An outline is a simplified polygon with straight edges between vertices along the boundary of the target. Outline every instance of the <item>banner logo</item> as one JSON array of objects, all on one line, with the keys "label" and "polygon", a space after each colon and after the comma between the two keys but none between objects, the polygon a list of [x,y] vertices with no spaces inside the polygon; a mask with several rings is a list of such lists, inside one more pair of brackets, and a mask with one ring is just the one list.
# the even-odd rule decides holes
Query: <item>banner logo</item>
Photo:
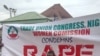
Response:
[{"label": "banner logo", "polygon": [[18,38],[17,34],[18,36],[18,31],[14,26],[10,26],[8,29],[8,33],[9,37],[7,38],[13,39],[17,39]]}]

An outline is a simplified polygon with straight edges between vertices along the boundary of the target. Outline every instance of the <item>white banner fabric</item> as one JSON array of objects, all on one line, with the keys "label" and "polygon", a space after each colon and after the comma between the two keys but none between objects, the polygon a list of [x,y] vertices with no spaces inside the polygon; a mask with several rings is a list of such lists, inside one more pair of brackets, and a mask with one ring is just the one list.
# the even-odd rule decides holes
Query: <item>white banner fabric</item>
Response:
[{"label": "white banner fabric", "polygon": [[52,50],[56,56],[99,56],[100,54],[100,14],[96,14],[92,15],[80,17],[67,19],[66,19],[59,21],[43,23],[35,24],[4,24],[3,26],[3,30],[2,35],[3,33],[2,40],[3,38],[4,47],[2,49],[2,56],[47,56],[47,53]]}]

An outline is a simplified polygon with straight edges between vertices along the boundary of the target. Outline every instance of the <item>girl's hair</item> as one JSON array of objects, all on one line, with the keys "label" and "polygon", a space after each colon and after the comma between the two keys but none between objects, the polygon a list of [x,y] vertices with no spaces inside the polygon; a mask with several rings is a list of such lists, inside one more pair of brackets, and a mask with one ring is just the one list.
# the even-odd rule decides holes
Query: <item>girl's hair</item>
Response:
[{"label": "girl's hair", "polygon": [[53,56],[55,56],[55,54],[53,50],[49,50],[51,51],[48,51],[47,56],[49,54],[53,54]]}]

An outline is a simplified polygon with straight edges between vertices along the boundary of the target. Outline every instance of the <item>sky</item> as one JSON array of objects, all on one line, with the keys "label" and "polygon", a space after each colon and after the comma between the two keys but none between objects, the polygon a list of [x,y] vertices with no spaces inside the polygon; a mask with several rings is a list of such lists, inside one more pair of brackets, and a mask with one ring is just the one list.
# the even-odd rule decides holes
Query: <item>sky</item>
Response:
[{"label": "sky", "polygon": [[4,8],[3,5],[7,5],[8,8],[12,8],[16,9],[16,15],[18,15],[28,12],[34,12],[34,11],[38,13],[41,13],[47,9],[55,4],[61,4],[62,7],[65,8],[66,11],[70,13],[73,17],[76,17],[88,15],[98,13],[100,13],[100,0],[0,0],[0,21],[3,20],[4,20],[10,17],[9,14],[10,14],[9,11]]}]

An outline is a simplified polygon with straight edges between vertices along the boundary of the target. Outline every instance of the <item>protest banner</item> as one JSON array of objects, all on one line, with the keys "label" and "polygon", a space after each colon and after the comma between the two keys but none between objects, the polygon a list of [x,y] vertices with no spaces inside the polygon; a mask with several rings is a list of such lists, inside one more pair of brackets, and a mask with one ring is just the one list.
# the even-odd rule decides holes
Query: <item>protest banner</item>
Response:
[{"label": "protest banner", "polygon": [[95,14],[93,15],[85,16],[81,17],[66,19],[59,21],[43,23],[35,24],[4,24],[3,27],[3,31],[2,35],[3,34],[2,38],[3,38],[4,47],[2,49],[2,56],[46,56],[47,54],[50,50],[54,51],[55,55],[58,56],[99,56],[100,50],[100,30],[99,32],[100,28],[100,14]]}]

